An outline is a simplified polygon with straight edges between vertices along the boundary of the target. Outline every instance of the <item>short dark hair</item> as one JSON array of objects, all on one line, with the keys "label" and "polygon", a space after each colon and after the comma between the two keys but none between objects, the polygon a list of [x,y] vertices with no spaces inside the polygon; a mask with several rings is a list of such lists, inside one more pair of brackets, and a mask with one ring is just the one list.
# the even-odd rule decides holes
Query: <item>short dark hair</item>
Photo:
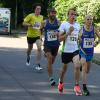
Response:
[{"label": "short dark hair", "polygon": [[32,8],[34,11],[37,6],[41,6],[42,8],[42,4],[40,3],[36,3],[32,5]]},{"label": "short dark hair", "polygon": [[48,13],[52,12],[56,12],[55,8],[53,6],[52,8],[48,8],[47,11]]},{"label": "short dark hair", "polygon": [[77,7],[72,7],[74,8],[69,8],[67,15],[69,15],[69,13],[71,10],[76,11],[77,11],[76,8]]}]

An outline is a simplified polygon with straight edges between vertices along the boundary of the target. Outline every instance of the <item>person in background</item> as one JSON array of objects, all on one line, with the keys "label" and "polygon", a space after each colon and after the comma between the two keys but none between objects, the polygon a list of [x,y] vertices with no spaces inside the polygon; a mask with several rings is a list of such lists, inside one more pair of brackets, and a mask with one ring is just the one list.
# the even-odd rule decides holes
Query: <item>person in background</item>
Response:
[{"label": "person in background", "polygon": [[56,17],[57,12],[56,12],[55,8],[49,8],[48,11],[48,18],[44,21],[43,25],[44,33],[44,50],[47,60],[47,64],[48,74],[51,87],[52,85],[53,87],[56,83],[53,76],[53,65],[55,61],[55,59],[57,55],[60,43],[58,38],[59,34],[58,29],[60,25],[60,22]]},{"label": "person in background", "polygon": [[87,88],[87,73],[89,73],[91,65],[92,60],[93,58],[94,50],[94,46],[98,44],[94,42],[95,38],[95,33],[97,36],[97,38],[98,36],[100,40],[100,33],[98,29],[94,27],[93,22],[93,17],[90,15],[86,15],[84,21],[84,25],[83,25],[81,30],[80,33],[79,39],[80,51],[79,50],[81,64],[82,66],[82,76],[83,90],[83,94],[86,96],[90,95],[90,93],[88,89]]},{"label": "person in background", "polygon": [[72,8],[68,10],[68,21],[62,23],[60,27],[59,28],[60,33],[59,34],[59,40],[62,41],[63,41],[62,52],[61,56],[62,62],[62,68],[60,72],[60,75],[58,87],[59,92],[63,92],[64,84],[64,76],[67,69],[67,64],[72,61],[74,65],[74,72],[75,82],[74,91],[76,95],[82,95],[81,90],[79,83],[80,77],[80,65],[79,54],[78,41],[77,43],[78,39],[78,36],[80,28],[80,24],[76,22],[77,14],[76,8]]},{"label": "person in background", "polygon": [[43,69],[42,68],[40,64],[41,56],[41,45],[42,41],[40,40],[42,40],[41,29],[41,25],[43,21],[43,17],[44,16],[40,15],[41,11],[41,4],[37,3],[38,4],[34,4],[33,7],[33,13],[30,14],[25,17],[24,20],[23,25],[28,27],[27,34],[27,41],[28,45],[27,52],[27,58],[26,65],[29,66],[30,64],[30,58],[32,49],[34,45],[35,42],[37,47],[36,61],[34,61],[35,63],[35,69],[39,70]]}]

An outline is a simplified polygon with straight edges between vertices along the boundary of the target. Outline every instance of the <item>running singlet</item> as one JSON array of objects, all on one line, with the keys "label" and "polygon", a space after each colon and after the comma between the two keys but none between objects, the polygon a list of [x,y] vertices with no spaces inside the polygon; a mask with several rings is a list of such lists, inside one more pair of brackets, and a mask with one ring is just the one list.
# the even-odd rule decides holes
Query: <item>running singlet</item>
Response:
[{"label": "running singlet", "polygon": [[26,17],[24,20],[24,22],[26,22],[30,24],[32,24],[33,27],[28,27],[27,36],[28,37],[36,37],[40,36],[41,32],[40,34],[40,28],[41,24],[43,21],[43,16],[42,15],[36,16],[32,13],[33,14],[30,14],[27,16]]},{"label": "running singlet", "polygon": [[44,45],[51,46],[59,46],[60,42],[59,43],[58,36],[57,35],[59,26],[58,21],[59,20],[55,20],[53,24],[49,23],[49,20],[47,18],[46,23],[44,28],[45,34],[45,36]]},{"label": "running singlet", "polygon": [[64,42],[63,41],[62,52],[68,53],[72,53],[77,50],[78,50],[78,43],[77,45],[78,36],[80,28],[80,25],[79,24],[75,22],[74,24],[70,24],[69,22],[66,22],[62,23],[59,29],[60,32],[64,32],[66,35],[67,33],[68,32],[70,27],[73,26],[74,28],[73,33],[72,31],[71,35],[68,35]]},{"label": "running singlet", "polygon": [[87,54],[89,55],[93,55],[94,49],[94,26],[92,30],[93,31],[86,31],[84,27],[82,29],[83,32],[82,33],[80,46],[83,51]]}]

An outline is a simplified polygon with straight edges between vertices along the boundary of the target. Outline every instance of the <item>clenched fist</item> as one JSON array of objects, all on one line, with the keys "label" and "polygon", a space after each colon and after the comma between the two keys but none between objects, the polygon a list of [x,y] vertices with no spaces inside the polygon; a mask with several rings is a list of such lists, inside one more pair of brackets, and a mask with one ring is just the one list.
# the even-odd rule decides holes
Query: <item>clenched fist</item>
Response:
[{"label": "clenched fist", "polygon": [[71,35],[72,31],[73,33],[74,27],[72,26],[70,26],[69,30],[68,35]]}]

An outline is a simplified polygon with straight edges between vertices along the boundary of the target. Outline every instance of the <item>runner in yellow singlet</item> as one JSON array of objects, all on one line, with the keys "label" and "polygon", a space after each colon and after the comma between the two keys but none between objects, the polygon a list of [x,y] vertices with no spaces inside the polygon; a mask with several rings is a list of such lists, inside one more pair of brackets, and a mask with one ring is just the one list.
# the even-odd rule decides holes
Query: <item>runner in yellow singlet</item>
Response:
[{"label": "runner in yellow singlet", "polygon": [[41,4],[35,4],[34,6],[33,4],[33,9],[34,13],[32,13],[26,16],[24,19],[23,25],[28,27],[27,34],[27,41],[28,45],[27,54],[27,60],[26,65],[29,66],[30,64],[30,57],[34,42],[35,44],[36,42],[37,50],[37,54],[36,61],[35,66],[36,64],[35,68],[38,70],[39,70],[43,69],[40,67],[41,53],[41,45],[42,41],[40,40],[42,40],[41,33],[41,24],[43,21],[43,17],[44,16],[40,15],[41,9]]}]

